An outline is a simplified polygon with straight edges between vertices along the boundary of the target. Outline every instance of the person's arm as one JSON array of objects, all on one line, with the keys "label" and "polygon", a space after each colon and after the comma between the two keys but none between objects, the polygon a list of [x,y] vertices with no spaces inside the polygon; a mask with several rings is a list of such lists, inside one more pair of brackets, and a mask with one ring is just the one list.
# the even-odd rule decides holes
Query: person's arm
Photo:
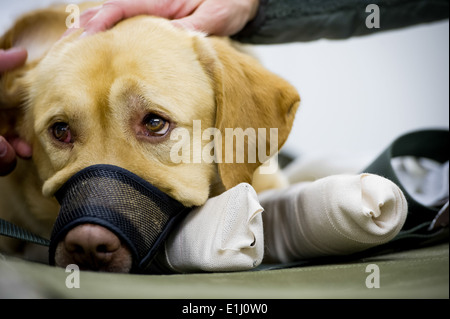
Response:
[{"label": "person's arm", "polygon": [[[300,0],[296,1],[288,0],[260,0],[258,11],[254,19],[247,24],[245,28],[232,37],[241,42],[259,44],[270,44],[316,40],[321,38],[334,39],[341,39],[368,34],[381,31],[385,31],[449,18],[449,0],[375,0],[371,1],[355,0],[326,0],[316,1]],[[374,11],[366,12],[366,7],[370,4],[376,4],[379,9],[379,28],[367,28],[366,20]]]}]

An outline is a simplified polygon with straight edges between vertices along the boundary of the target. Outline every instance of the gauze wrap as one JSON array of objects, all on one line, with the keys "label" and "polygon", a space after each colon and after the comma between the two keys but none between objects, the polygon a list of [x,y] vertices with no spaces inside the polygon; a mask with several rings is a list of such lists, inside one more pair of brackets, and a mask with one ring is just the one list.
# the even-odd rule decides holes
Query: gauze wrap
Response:
[{"label": "gauze wrap", "polygon": [[263,259],[264,251],[263,227],[261,214],[263,210],[259,203],[255,190],[248,184],[242,183],[216,197],[210,198],[204,205],[193,210],[187,216],[169,236],[165,244],[165,252],[158,257],[160,265],[162,263],[172,271],[183,273],[201,271],[232,271],[247,270],[258,266]]},{"label": "gauze wrap", "polygon": [[407,202],[402,192],[394,183],[380,176],[368,174],[358,175],[335,175],[323,178],[313,182],[306,182],[293,185],[283,190],[272,190],[262,193],[259,198],[265,212],[263,216],[267,260],[274,262],[289,262],[324,256],[349,254],[361,251],[387,242],[394,238],[401,229],[405,221],[407,213]]},{"label": "gauze wrap", "polygon": [[392,182],[382,177],[370,174],[336,175],[326,177],[313,182],[305,182],[292,185],[285,189],[272,190],[261,193],[258,198],[253,188],[247,184],[240,184],[217,197],[211,198],[201,207],[194,209],[171,234],[166,242],[164,252],[158,257],[159,263],[176,272],[217,271],[231,271],[246,270],[256,267],[265,258],[264,262],[290,262],[326,256],[352,254],[388,242],[396,236],[404,224],[407,213],[407,203],[401,190]]}]

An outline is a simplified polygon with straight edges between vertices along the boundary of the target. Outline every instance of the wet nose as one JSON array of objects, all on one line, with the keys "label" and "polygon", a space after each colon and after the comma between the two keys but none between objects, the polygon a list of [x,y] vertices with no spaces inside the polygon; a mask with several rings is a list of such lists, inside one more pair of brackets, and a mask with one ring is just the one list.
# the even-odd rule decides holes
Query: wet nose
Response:
[{"label": "wet nose", "polygon": [[108,257],[108,253],[112,253],[120,248],[121,243],[118,237],[110,231],[102,226],[89,224],[85,224],[76,227],[67,233],[65,240],[65,245],[67,250],[72,253],[91,255],[99,259],[103,259]]},{"label": "wet nose", "polygon": [[55,264],[65,267],[69,264],[77,264],[80,269],[102,271],[127,272],[130,270],[132,261],[131,254],[129,250],[114,233],[102,226],[93,224],[83,224],[77,226],[68,232],[63,240],[58,245],[55,255]]}]

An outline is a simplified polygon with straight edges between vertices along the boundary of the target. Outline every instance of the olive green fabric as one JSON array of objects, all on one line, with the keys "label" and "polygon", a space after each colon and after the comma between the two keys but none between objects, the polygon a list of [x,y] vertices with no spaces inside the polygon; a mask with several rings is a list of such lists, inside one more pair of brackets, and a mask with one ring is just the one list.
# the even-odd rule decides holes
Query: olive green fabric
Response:
[{"label": "olive green fabric", "polygon": [[[449,298],[449,244],[445,243],[429,247],[369,257],[354,261],[269,270],[239,272],[172,275],[138,275],[86,272],[80,272],[80,288],[66,288],[66,280],[71,273],[62,269],[6,256],[0,256],[0,298],[144,298],[183,299],[187,298],[202,299],[244,299],[337,298]],[[379,288],[367,288],[366,279],[371,283],[371,276],[376,275],[372,268],[366,269],[368,265],[377,265],[379,270]]]}]

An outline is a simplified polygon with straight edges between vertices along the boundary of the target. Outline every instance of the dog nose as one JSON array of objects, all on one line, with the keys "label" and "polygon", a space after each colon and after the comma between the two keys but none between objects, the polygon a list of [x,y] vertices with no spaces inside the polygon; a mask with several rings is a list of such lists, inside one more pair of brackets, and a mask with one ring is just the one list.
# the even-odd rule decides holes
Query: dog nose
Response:
[{"label": "dog nose", "polygon": [[76,264],[83,270],[107,271],[118,272],[127,272],[131,269],[132,259],[131,254],[129,250],[114,233],[99,225],[91,224],[83,224],[77,226],[68,232],[63,240],[58,245],[55,257],[55,263],[59,266],[65,267],[69,264]]},{"label": "dog nose", "polygon": [[100,260],[102,260],[109,257],[109,253],[112,253],[120,248],[121,243],[118,237],[110,231],[102,226],[90,224],[85,224],[76,227],[67,233],[65,240],[65,247],[69,252],[83,255],[90,255],[95,257]]}]

